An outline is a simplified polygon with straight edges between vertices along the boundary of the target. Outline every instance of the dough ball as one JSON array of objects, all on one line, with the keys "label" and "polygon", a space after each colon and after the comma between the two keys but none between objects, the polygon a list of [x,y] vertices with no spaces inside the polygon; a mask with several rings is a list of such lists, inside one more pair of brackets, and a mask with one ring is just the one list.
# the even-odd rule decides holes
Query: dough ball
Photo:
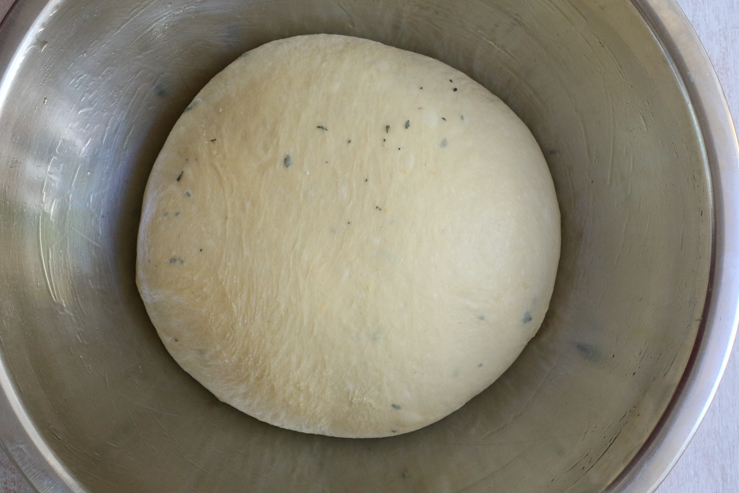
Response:
[{"label": "dough ball", "polygon": [[151,319],[169,353],[190,374],[223,401],[260,420],[297,431],[343,437],[384,437],[410,432],[447,416],[486,388],[507,369],[538,330],[549,305],[559,256],[560,220],[553,184],[541,151],[528,129],[503,102],[464,74],[434,59],[365,40],[335,35],[309,35],[272,42],[245,54],[212,79],[179,119],[157,159],[147,185],[138,240],[137,283]]}]

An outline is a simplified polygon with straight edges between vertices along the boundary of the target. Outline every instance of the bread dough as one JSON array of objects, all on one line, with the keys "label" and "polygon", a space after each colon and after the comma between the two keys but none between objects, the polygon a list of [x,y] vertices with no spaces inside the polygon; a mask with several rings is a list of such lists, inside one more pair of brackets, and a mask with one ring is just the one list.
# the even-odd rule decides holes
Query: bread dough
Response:
[{"label": "bread dough", "polygon": [[560,218],[553,185],[545,160],[529,130],[505,104],[467,76],[437,60],[362,39],[331,35],[310,35],[271,42],[240,57],[207,84],[177,122],[154,166],[146,188],[137,251],[137,284],[152,321],[168,351],[183,368],[221,400],[262,421],[293,430],[342,437],[382,437],[413,431],[447,416],[490,385],[509,367],[538,329],[547,310],[554,283],[560,248]]}]

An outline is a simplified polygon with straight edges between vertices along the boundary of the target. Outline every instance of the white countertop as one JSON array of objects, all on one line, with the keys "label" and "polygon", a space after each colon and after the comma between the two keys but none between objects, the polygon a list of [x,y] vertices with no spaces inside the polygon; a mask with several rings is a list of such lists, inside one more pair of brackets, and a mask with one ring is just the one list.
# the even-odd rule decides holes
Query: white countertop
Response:
[{"label": "white countertop", "polygon": [[[690,445],[657,493],[739,493],[739,357],[733,356],[730,362],[711,408]],[[739,122],[739,0],[678,0],[699,35],[713,63],[724,88],[734,118]],[[32,488],[0,448],[0,493],[33,493]],[[0,0],[0,20],[3,16],[13,0]]]}]

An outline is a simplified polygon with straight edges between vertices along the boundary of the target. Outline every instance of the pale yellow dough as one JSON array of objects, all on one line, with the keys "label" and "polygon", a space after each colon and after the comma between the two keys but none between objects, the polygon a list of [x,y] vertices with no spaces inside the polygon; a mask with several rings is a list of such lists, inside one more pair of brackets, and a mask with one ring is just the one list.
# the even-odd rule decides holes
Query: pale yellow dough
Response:
[{"label": "pale yellow dough", "polygon": [[315,34],[272,42],[245,54],[208,83],[177,122],[153,168],[146,190],[138,241],[137,283],[149,315],[168,351],[183,368],[221,400],[262,421],[293,430],[343,437],[385,437],[413,431],[447,416],[490,385],[509,367],[538,329],[547,310],[554,283],[560,248],[560,218],[552,180],[541,152],[528,129],[505,104],[473,80],[439,61],[362,39]]}]

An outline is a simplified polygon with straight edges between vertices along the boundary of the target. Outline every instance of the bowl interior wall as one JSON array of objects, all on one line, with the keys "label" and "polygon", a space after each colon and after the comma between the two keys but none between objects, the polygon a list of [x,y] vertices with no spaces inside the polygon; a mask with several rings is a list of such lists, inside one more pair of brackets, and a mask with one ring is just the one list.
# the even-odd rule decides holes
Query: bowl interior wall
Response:
[{"label": "bowl interior wall", "polygon": [[[97,492],[294,491],[601,491],[624,468],[653,430],[677,386],[693,346],[705,300],[710,265],[711,203],[705,156],[691,109],[675,71],[639,14],[628,1],[577,0],[448,2],[441,0],[168,1],[126,2],[67,0],[44,13],[15,56],[15,72],[6,72],[0,105],[0,247],[5,255],[0,267],[0,352],[21,402],[37,430],[63,466],[84,489]],[[532,129],[550,165],[562,211],[563,246],[558,278],[548,317],[539,333],[504,377],[453,415],[418,432],[388,439],[347,440],[299,434],[263,424],[216,400],[169,357],[148,319],[134,282],[136,236],[144,187],[154,160],[175,121],[201,87],[240,54],[273,39],[320,32],[360,36],[435,57],[467,73],[507,102]]]}]

